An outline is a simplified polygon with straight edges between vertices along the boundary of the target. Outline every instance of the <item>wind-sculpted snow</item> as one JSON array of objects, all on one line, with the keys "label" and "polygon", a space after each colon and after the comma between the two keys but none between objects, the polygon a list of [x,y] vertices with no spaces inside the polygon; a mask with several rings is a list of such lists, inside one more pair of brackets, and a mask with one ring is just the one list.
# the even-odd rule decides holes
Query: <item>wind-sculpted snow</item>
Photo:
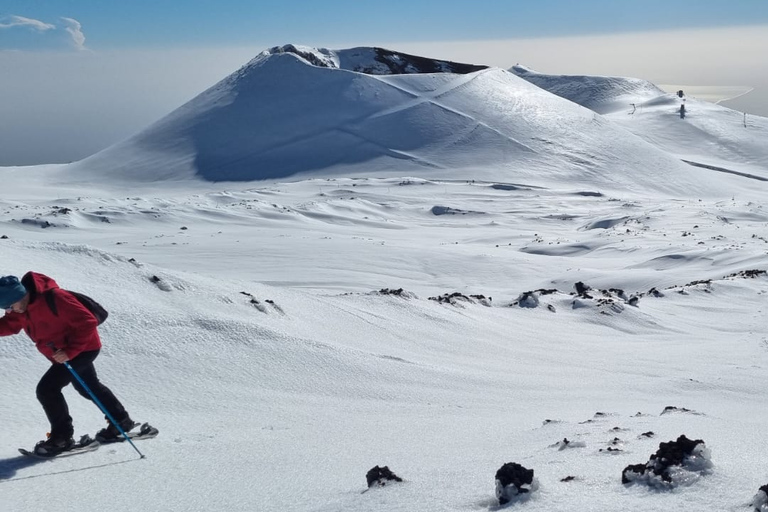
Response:
[{"label": "wind-sculpted snow", "polygon": [[[34,399],[34,387],[47,365],[24,335],[1,340],[4,390],[0,405],[4,431],[0,470],[4,508],[21,512],[45,509],[51,497],[39,485],[76,487],[87,471],[90,493],[61,494],[58,507],[86,512],[129,508],[175,510],[357,511],[493,509],[498,506],[493,475],[504,462],[517,461],[536,471],[537,487],[518,505],[533,512],[556,509],[613,510],[618,499],[630,509],[660,512],[694,503],[701,510],[731,509],[753,496],[765,438],[761,362],[768,350],[762,311],[766,288],[762,205],[737,201],[679,201],[594,194],[576,184],[564,190],[541,189],[527,183],[372,179],[317,180],[178,196],[64,197],[54,202],[43,189],[37,202],[10,201],[0,209],[0,256],[4,273],[45,272],[65,287],[94,296],[111,314],[100,330],[105,345],[97,363],[100,377],[116,391],[136,418],[157,425],[162,435],[141,445],[147,459],[133,461],[129,446],[120,445],[49,464],[30,464],[16,456],[17,447],[34,445],[48,426]],[[686,487],[662,493],[620,483],[622,468],[646,459],[659,442],[684,434],[707,441],[715,468]],[[92,404],[66,389],[78,434],[103,428],[103,416]],[[366,470],[387,465],[404,481],[366,491]],[[568,245],[592,247],[588,252],[536,253],[527,249]],[[67,227],[45,229],[13,220],[20,218],[56,219]],[[309,468],[326,468],[298,481],[295,475]],[[452,209],[455,214],[433,215],[436,205]]]},{"label": "wind-sculpted snow", "polygon": [[[767,246],[764,228],[768,215],[761,202],[732,199],[669,201],[639,196],[634,198],[586,193],[582,188],[546,189],[521,182],[510,183],[389,178],[351,179],[346,178],[266,185],[258,188],[161,197],[146,196],[44,200],[0,209],[0,235],[44,241],[76,241],[107,248],[124,256],[192,272],[214,260],[220,263],[219,271],[235,279],[244,272],[255,281],[322,290],[358,291],[401,286],[427,296],[458,290],[475,290],[495,297],[514,281],[516,292],[559,284],[561,290],[578,280],[590,281],[596,286],[641,290],[711,277],[748,268],[761,268]],[[259,262],[243,270],[241,260],[255,258]],[[440,274],[440,287],[431,279]]]}]

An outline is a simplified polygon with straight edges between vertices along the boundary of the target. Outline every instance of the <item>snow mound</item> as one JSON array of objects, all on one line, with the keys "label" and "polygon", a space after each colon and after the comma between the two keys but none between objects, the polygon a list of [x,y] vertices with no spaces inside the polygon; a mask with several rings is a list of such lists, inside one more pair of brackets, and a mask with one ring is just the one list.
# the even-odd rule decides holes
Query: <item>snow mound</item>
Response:
[{"label": "snow mound", "polygon": [[671,96],[650,82],[635,78],[583,75],[552,75],[539,73],[520,65],[514,65],[509,71],[522,78],[550,92],[601,114],[605,114],[620,109],[625,112],[629,103],[638,103],[660,97]]},{"label": "snow mound", "polygon": [[[667,93],[648,81],[632,78],[579,75],[550,75],[538,73],[518,64],[511,68],[511,72],[545,90],[576,103],[605,116],[613,122],[667,153],[698,167],[741,177],[743,182],[768,181],[768,147],[765,143],[768,132],[768,118],[744,114],[719,105],[687,96],[683,90],[675,94]],[[753,182],[750,186],[762,186]],[[686,113],[681,118],[681,110]]]}]

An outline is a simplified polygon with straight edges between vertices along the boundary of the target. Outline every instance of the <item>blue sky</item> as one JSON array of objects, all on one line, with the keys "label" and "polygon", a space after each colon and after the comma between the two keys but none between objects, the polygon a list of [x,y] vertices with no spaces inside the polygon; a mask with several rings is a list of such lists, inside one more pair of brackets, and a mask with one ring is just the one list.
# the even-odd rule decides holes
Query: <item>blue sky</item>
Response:
[{"label": "blue sky", "polygon": [[[545,0],[525,1],[503,0],[477,0],[461,2],[440,0],[390,0],[386,2],[370,2],[346,0],[271,2],[247,0],[188,0],[181,2],[138,0],[115,2],[86,0],[56,1],[4,0],[0,17],[18,16],[61,27],[63,17],[79,21],[86,39],[86,46],[93,49],[246,44],[255,41],[272,40],[275,45],[300,39],[310,43],[320,40],[343,43],[358,41],[429,41],[540,37],[702,27],[735,26],[768,22],[768,3],[764,0],[657,0],[635,1],[596,0]],[[0,30],[0,48],[32,48],[36,39],[43,46],[46,33],[29,26],[17,25]]]},{"label": "blue sky", "polygon": [[642,78],[660,84],[731,85],[754,87],[756,92],[743,96],[739,109],[768,116],[768,0],[654,0],[638,1],[578,0],[479,0],[467,1],[425,0],[370,2],[343,0],[272,2],[236,0],[190,0],[183,2],[136,0],[129,2],[81,0],[58,1],[4,0],[0,6],[0,145],[0,166],[63,162],[81,159],[141,130],[234,71],[264,49],[289,43],[337,49],[359,46],[378,46],[428,57],[508,68],[518,62],[544,73],[618,75]]}]

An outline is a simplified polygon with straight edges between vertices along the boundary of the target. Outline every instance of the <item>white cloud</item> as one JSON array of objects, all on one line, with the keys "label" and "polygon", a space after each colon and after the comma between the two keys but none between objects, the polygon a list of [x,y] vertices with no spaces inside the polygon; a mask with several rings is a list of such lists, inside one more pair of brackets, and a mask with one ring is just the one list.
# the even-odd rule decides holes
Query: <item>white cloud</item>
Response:
[{"label": "white cloud", "polygon": [[10,21],[4,22],[0,22],[0,28],[24,27],[28,27],[42,32],[48,30],[56,29],[55,25],[54,25],[37,20],[15,15],[11,15],[3,19]]},{"label": "white cloud", "polygon": [[78,50],[85,50],[85,36],[82,30],[82,26],[79,21],[72,18],[64,17],[60,18],[68,25],[65,29],[70,35],[73,43]]}]

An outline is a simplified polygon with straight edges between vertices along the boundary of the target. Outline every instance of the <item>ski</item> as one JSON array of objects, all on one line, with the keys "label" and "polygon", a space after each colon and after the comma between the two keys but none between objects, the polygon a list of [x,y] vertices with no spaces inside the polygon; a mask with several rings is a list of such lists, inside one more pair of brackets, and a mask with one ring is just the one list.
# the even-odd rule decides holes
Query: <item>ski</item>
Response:
[{"label": "ski", "polygon": [[[127,432],[126,435],[133,441],[155,438],[159,434],[159,430],[157,428],[153,427],[147,423],[141,425],[139,430],[135,432]],[[122,442],[126,440],[122,434],[115,438],[107,440],[100,438],[97,434],[96,441],[101,444],[108,444]]]},{"label": "ski", "polygon": [[84,435],[81,439],[72,449],[60,452],[56,454],[50,455],[37,454],[32,450],[28,450],[23,448],[19,448],[19,451],[22,455],[43,460],[50,460],[58,458],[72,456],[97,450],[100,446],[100,442],[93,440],[89,435]]}]

